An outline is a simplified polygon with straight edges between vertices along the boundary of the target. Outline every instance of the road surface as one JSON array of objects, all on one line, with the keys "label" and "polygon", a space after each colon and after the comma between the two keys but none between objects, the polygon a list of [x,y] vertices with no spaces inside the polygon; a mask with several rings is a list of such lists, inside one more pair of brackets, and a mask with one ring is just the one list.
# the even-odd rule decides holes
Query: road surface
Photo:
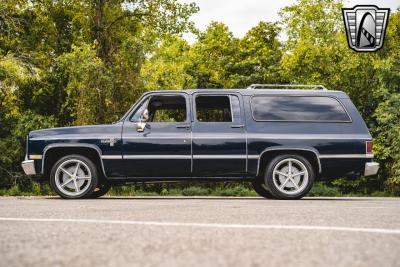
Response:
[{"label": "road surface", "polygon": [[24,198],[2,197],[0,201],[0,266],[186,266],[367,266],[400,266],[400,199],[390,198],[310,198],[298,201],[280,201],[257,198],[103,198],[95,200],[64,200],[57,198]]}]

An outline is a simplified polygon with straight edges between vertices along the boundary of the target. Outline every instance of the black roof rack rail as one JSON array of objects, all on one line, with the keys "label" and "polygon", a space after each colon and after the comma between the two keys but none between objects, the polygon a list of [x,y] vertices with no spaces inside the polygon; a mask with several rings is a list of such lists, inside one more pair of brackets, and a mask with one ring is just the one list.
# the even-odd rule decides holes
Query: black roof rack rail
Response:
[{"label": "black roof rack rail", "polygon": [[314,89],[321,90],[329,90],[326,88],[322,85],[317,85],[297,84],[252,84],[246,89],[310,89],[310,90]]}]

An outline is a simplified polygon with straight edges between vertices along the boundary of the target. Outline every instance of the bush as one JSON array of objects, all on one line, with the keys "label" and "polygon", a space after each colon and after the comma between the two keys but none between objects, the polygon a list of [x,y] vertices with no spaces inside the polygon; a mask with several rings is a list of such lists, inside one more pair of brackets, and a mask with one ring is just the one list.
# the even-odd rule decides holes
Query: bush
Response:
[{"label": "bush", "polygon": [[386,191],[387,191],[389,195],[396,196],[400,196],[400,177],[392,177],[388,179],[385,184],[386,184]]},{"label": "bush", "polygon": [[182,195],[185,196],[206,196],[210,194],[210,189],[198,186],[189,186],[191,187],[184,188],[182,191]]}]

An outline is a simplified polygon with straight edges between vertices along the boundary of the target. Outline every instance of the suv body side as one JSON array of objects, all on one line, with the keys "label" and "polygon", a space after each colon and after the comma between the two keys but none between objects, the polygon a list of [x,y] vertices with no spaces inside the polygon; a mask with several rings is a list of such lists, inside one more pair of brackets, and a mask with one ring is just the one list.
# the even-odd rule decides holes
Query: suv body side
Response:
[{"label": "suv body side", "polygon": [[[351,174],[358,175],[364,173],[365,162],[372,162],[372,154],[366,154],[365,142],[372,139],[364,122],[347,95],[339,91],[271,90],[215,90],[162,91],[145,93],[118,123],[109,125],[87,126],[60,128],[33,131],[29,134],[27,142],[27,160],[33,160],[34,173],[47,174],[51,165],[49,160],[53,156],[77,149],[88,151],[98,157],[99,168],[105,177],[109,179],[135,180],[135,181],[197,178],[202,179],[234,179],[253,178],[262,174],[266,161],[276,154],[291,151],[307,155],[313,162],[319,177],[328,178]],[[278,121],[256,121],[253,116],[252,99],[256,95],[315,96],[333,97],[340,102],[350,117],[352,122],[300,122]],[[147,123],[151,130],[140,133],[136,131],[135,122],[130,121],[130,117],[146,98],[155,95],[180,95],[185,98],[187,110],[186,120],[178,123]],[[228,122],[201,122],[196,119],[196,99],[197,95],[232,95],[238,98],[240,111],[236,121]]]}]

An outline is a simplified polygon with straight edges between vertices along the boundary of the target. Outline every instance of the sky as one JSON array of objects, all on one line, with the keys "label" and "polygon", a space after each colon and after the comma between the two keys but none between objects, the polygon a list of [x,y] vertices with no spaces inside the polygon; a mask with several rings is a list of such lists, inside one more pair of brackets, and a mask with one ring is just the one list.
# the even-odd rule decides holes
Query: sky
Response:
[{"label": "sky", "polygon": [[[259,21],[266,21],[273,22],[278,20],[278,13],[281,8],[295,3],[295,0],[214,0],[179,0],[179,2],[187,3],[194,2],[200,7],[200,11],[196,14],[192,16],[192,20],[200,30],[204,30],[210,22],[215,21],[222,22],[227,25],[235,37],[243,37],[249,29],[258,24]],[[352,7],[356,5],[374,4],[382,8],[391,8],[392,11],[396,10],[400,5],[400,0],[348,0],[344,2],[344,7]],[[183,37],[191,43],[195,42],[195,36],[191,34],[185,34]]]}]

